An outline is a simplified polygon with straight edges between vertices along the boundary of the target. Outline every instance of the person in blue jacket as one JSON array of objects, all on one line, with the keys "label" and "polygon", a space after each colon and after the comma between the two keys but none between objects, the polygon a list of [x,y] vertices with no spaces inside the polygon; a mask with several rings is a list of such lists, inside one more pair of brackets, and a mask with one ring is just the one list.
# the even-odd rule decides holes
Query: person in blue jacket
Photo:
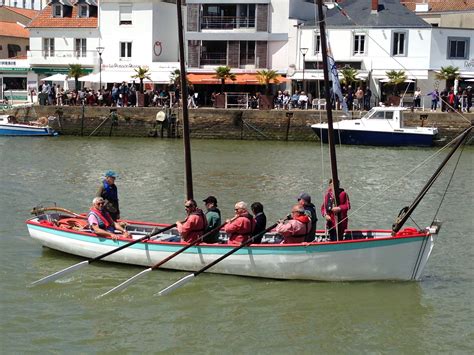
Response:
[{"label": "person in blue jacket", "polygon": [[115,222],[120,218],[120,214],[118,194],[117,186],[115,185],[115,181],[118,176],[115,171],[110,170],[105,173],[105,177],[96,195],[98,197],[102,197],[105,201],[105,209],[110,215]]}]

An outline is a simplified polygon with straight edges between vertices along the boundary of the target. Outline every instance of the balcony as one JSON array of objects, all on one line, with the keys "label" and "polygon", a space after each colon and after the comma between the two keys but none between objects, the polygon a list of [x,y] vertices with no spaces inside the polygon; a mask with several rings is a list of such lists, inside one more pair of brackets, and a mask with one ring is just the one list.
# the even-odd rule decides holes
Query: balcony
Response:
[{"label": "balcony", "polygon": [[31,50],[27,52],[28,62],[32,65],[59,65],[80,64],[83,66],[91,66],[98,65],[99,58],[97,51],[87,51],[65,50]]},{"label": "balcony", "polygon": [[209,65],[213,66],[218,65],[226,65],[227,63],[226,52],[212,52],[210,53],[202,53],[200,59],[200,65],[202,66]]},{"label": "balcony", "polygon": [[246,29],[251,29],[255,28],[255,17],[247,17],[225,16],[202,16],[200,21],[201,25],[201,30],[223,30]]}]

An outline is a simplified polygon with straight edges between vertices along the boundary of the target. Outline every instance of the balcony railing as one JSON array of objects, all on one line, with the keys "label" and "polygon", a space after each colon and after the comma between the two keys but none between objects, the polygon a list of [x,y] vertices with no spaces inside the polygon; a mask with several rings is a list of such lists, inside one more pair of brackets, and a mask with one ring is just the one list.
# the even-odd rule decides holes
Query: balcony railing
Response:
[{"label": "balcony railing", "polygon": [[31,64],[71,64],[94,65],[98,65],[99,57],[97,51],[87,51],[65,50],[29,50],[27,54],[28,59]]},{"label": "balcony railing", "polygon": [[227,63],[227,57],[226,52],[214,52],[212,53],[203,53],[201,54],[200,63],[202,65],[226,65]]},{"label": "balcony railing", "polygon": [[225,29],[248,28],[255,28],[255,17],[246,17],[224,16],[202,16],[201,21],[201,29]]}]

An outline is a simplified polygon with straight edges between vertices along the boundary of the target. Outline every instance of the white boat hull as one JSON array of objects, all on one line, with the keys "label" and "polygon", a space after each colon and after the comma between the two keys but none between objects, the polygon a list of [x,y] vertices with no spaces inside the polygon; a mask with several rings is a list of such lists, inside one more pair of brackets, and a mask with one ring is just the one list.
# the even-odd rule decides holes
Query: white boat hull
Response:
[{"label": "white boat hull", "polygon": [[[433,246],[433,236],[426,232],[418,232],[404,237],[389,237],[389,231],[376,231],[376,238],[345,241],[297,244],[261,244],[245,247],[209,269],[208,272],[224,274],[281,279],[291,279],[333,281],[391,280],[418,280],[429,257]],[[69,231],[51,227],[46,227],[30,220],[27,223],[30,236],[46,247],[86,258],[93,258],[130,242],[130,238],[116,241],[98,237],[91,233]],[[135,265],[152,266],[182,248],[186,244],[157,241],[137,243],[101,260]],[[221,244],[203,244],[190,248],[162,266],[164,268],[187,271],[197,271],[235,247],[231,245]]]}]

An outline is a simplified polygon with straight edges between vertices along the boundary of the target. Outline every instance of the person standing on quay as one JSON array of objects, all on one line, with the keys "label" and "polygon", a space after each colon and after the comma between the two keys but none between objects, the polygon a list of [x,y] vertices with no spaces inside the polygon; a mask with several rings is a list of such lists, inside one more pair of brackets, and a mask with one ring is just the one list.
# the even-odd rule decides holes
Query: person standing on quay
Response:
[{"label": "person standing on quay", "polygon": [[105,201],[105,209],[110,215],[115,222],[120,218],[120,214],[118,194],[117,186],[115,185],[115,181],[118,176],[115,171],[110,170],[105,173],[105,177],[96,195],[98,197],[102,197]]}]

